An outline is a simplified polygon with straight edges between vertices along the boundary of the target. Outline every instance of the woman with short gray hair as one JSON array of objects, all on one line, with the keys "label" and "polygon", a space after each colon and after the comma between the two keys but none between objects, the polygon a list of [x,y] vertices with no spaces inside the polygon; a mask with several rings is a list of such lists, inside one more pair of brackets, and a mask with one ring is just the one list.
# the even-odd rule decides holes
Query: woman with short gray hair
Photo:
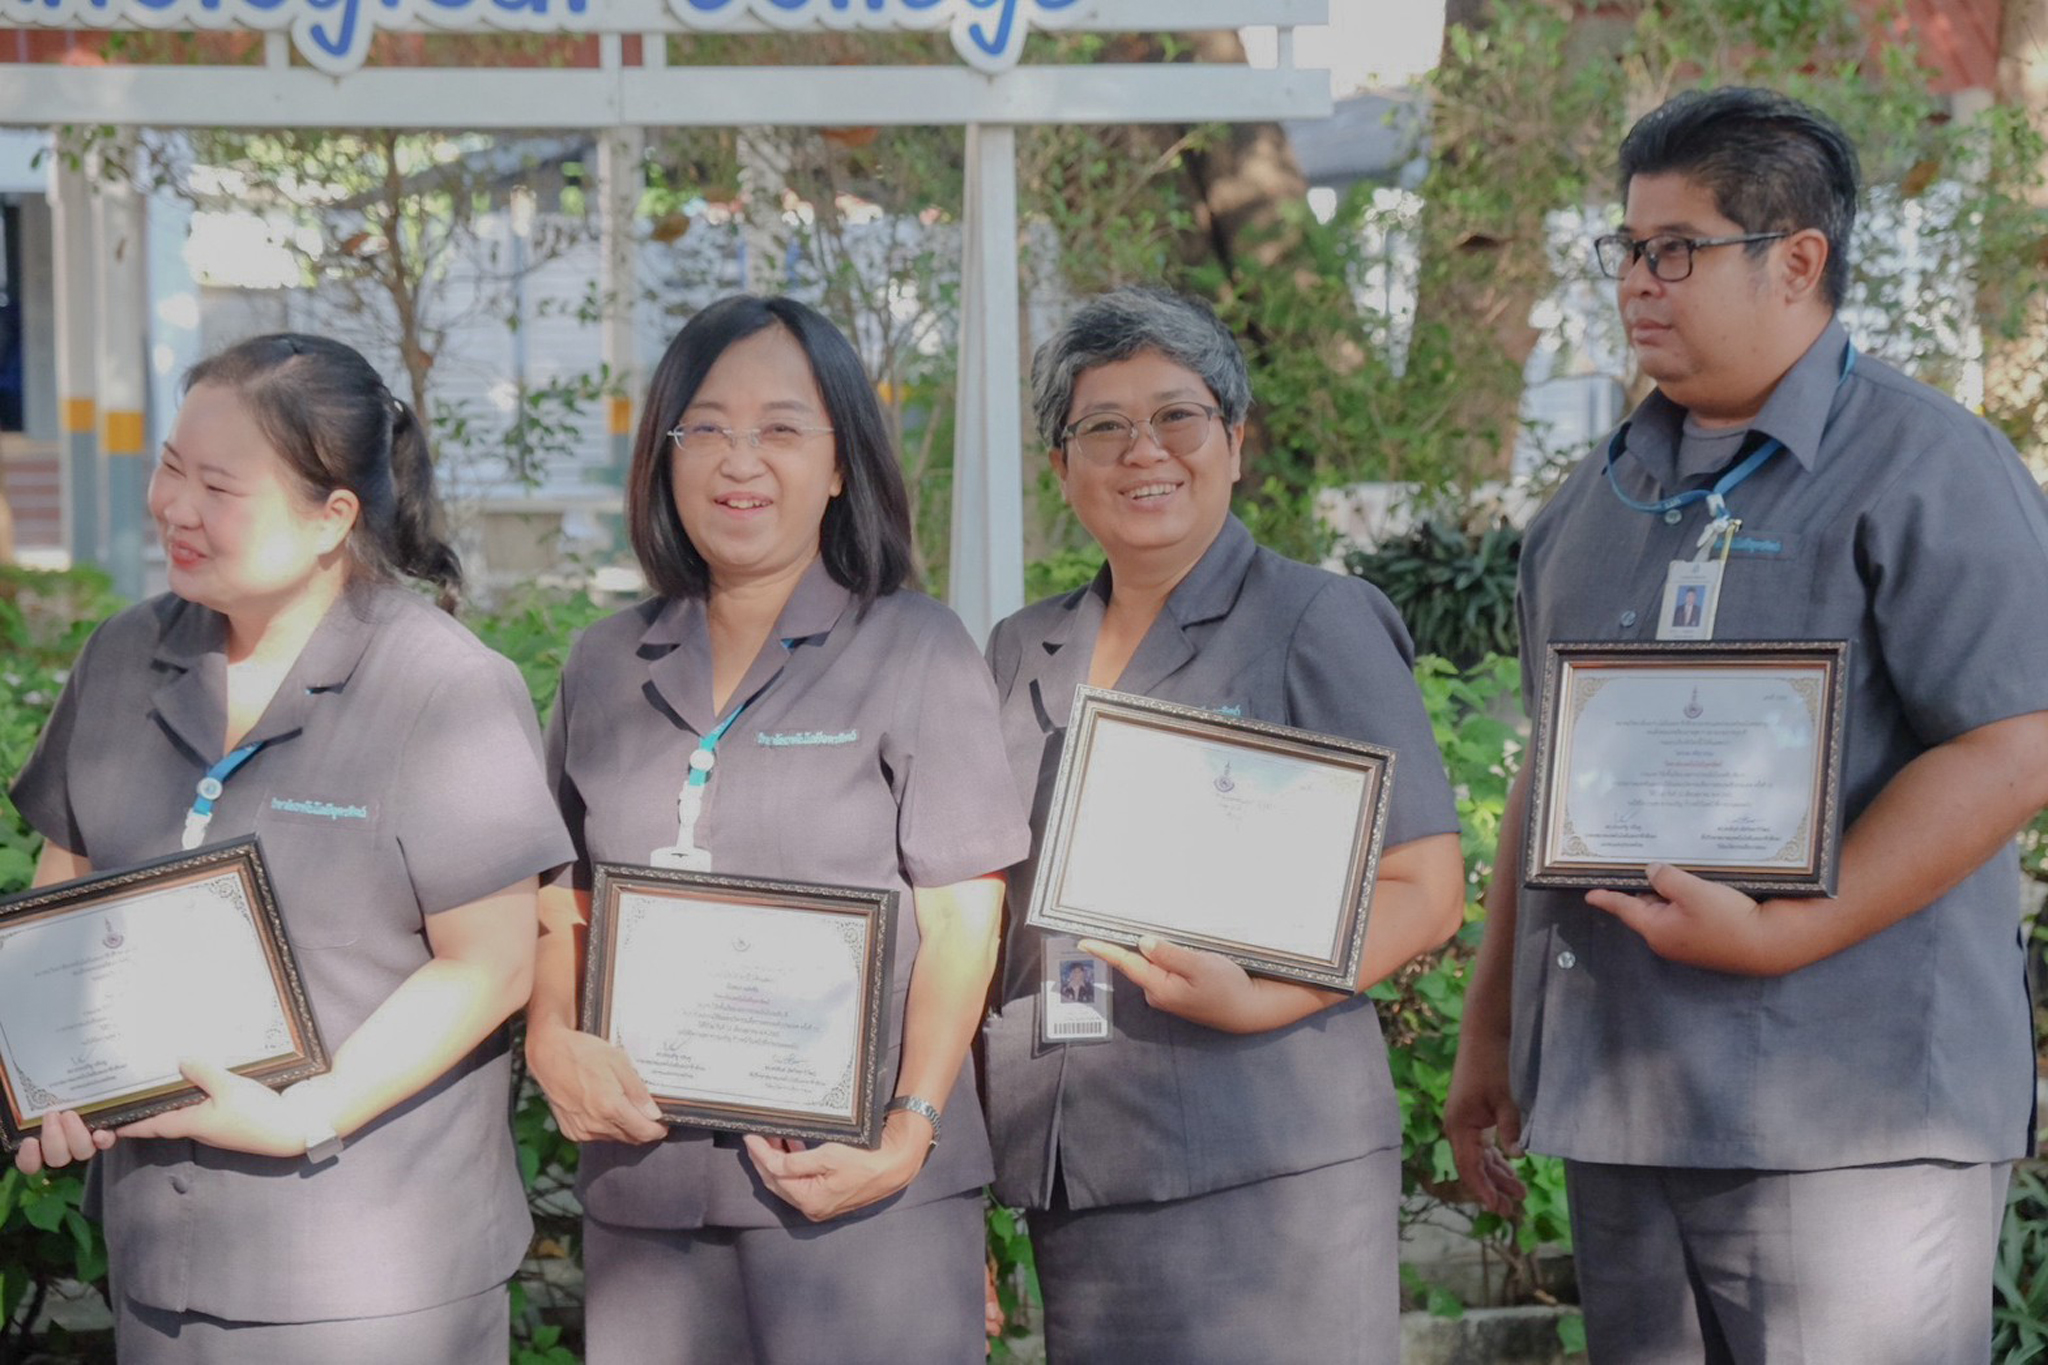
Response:
[{"label": "woman with short gray hair", "polygon": [[[1106,566],[1087,587],[1037,603],[997,625],[989,647],[1013,775],[1032,811],[1033,855],[1010,870],[1011,916],[997,1011],[985,1033],[998,1198],[1026,1209],[1044,1298],[1049,1360],[1104,1363],[1393,1362],[1398,1356],[1399,1112],[1368,987],[1447,939],[1462,920],[1463,876],[1451,793],[1412,674],[1410,638],[1387,598],[1364,582],[1296,563],[1257,546],[1229,506],[1241,474],[1249,382],[1234,338],[1205,305],[1160,290],[1124,288],[1086,303],[1034,357],[1034,409],[1062,495],[1105,552]],[[1072,696],[1082,683],[1374,743],[1400,756],[1360,977],[1346,992],[1251,976],[1227,956],[1146,938],[1135,951],[1024,927]],[[1074,962],[1090,964],[1088,1000],[1067,985]],[[1071,1041],[1075,1010],[1092,1010],[1091,1041]]]}]

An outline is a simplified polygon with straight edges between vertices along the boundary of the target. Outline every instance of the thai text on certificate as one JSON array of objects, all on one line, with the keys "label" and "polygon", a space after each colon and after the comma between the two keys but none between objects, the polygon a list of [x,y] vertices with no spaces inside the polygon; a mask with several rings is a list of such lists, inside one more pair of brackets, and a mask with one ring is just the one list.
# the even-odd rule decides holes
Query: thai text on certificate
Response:
[{"label": "thai text on certificate", "polygon": [[1179,932],[1313,958],[1327,958],[1334,949],[1363,818],[1368,775],[1350,767],[1213,741],[1107,717],[1096,721],[1057,901],[1071,911],[1154,922],[1169,936]]},{"label": "thai text on certificate", "polygon": [[864,969],[871,929],[865,917],[844,913],[741,905],[719,900],[625,892],[620,896],[611,1000],[611,1033],[655,1094],[686,1102],[764,1107],[844,1120],[853,1116],[862,1022]]},{"label": "thai text on certificate", "polygon": [[272,1059],[292,1050],[292,1033],[240,879],[229,875],[143,891],[85,909],[31,919],[0,930],[0,1050],[24,1112],[35,1115],[53,1109],[85,1110],[114,1099],[183,1084],[178,1060],[191,1057],[234,1068]]},{"label": "thai text on certificate", "polygon": [[1562,824],[1568,856],[1610,861],[1660,860],[1697,867],[1803,864],[1815,835],[1811,818],[1822,773],[1818,721],[1821,685],[1817,680],[1713,670],[1660,669],[1600,677],[1597,670],[1579,680],[1566,702],[1579,708],[1571,723],[1567,762],[1560,784]]}]

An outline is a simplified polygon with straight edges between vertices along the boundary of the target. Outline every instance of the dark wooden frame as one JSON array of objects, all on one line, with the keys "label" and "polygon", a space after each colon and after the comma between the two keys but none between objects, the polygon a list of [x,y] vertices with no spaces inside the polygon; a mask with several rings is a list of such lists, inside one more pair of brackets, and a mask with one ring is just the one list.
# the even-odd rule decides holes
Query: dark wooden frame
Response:
[{"label": "dark wooden frame", "polygon": [[[37,889],[0,902],[0,932],[32,922],[80,914],[96,914],[132,896],[183,883],[215,880],[240,892],[243,914],[261,947],[290,1032],[283,1051],[272,1057],[234,1067],[238,1073],[277,1089],[328,1070],[330,1058],[314,1017],[256,837],[250,837]],[[206,1095],[197,1087],[182,1081],[108,1099],[80,1112],[92,1128],[112,1128],[200,1102]],[[11,1075],[0,1052],[0,1144],[12,1151],[40,1129],[46,1105],[34,1103],[38,1097],[53,1098],[30,1078]],[[6,1001],[0,1001],[0,1034],[21,1024],[6,1019]]]},{"label": "dark wooden frame", "polygon": [[890,1086],[880,1072],[887,1047],[895,927],[899,909],[898,891],[778,880],[602,862],[595,864],[582,983],[580,1028],[599,1037],[611,1038],[620,891],[629,889],[673,900],[679,913],[687,913],[690,901],[709,900],[761,909],[856,916],[866,923],[866,947],[860,966],[862,991],[861,1020],[846,1123],[833,1122],[814,1113],[664,1094],[649,1085],[664,1120],[671,1125],[838,1142],[871,1149],[879,1145]]},{"label": "dark wooden frame", "polygon": [[1649,889],[1643,863],[1563,858],[1556,844],[1567,832],[1554,827],[1561,816],[1554,788],[1569,764],[1574,713],[1565,714],[1571,685],[1581,674],[1602,669],[1768,669],[1774,667],[1817,670],[1813,803],[1808,817],[1815,832],[1806,863],[1786,871],[1774,863],[1685,869],[1757,896],[1832,896],[1836,888],[1842,827],[1841,784],[1847,704],[1849,645],[1846,641],[1689,641],[1685,642],[1562,642],[1549,645],[1545,653],[1543,690],[1528,766],[1532,775],[1524,837],[1523,875],[1526,886],[1553,889]]}]

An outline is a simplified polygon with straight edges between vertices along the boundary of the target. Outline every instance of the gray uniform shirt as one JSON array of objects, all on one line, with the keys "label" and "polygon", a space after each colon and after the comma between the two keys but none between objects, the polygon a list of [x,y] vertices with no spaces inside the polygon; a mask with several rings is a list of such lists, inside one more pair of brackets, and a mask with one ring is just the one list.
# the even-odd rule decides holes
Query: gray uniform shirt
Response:
[{"label": "gray uniform shirt", "polygon": [[[1150,1007],[1126,979],[1117,978],[1111,1039],[1090,1045],[1037,1045],[1036,996],[1042,970],[1039,931],[1023,927],[1075,687],[1085,680],[1110,585],[1106,568],[1093,585],[1034,605],[998,624],[989,647],[1012,771],[1032,814],[1034,858],[1012,869],[1001,1010],[987,1028],[990,1124],[997,1151],[997,1196],[1014,1206],[1047,1207],[1056,1163],[1073,1208],[1177,1199],[1345,1160],[1400,1143],[1400,1120],[1373,1003],[1362,995],[1276,1031],[1241,1036],[1223,1033]],[[1360,580],[1305,566],[1260,548],[1234,516],[1169,599],[1115,686],[1119,690],[1380,744],[1397,752],[1386,846],[1458,829],[1449,787],[1412,671],[1411,643],[1397,612],[1379,591]]]},{"label": "gray uniform shirt", "polygon": [[[1851,948],[1780,978],[1750,978],[1677,965],[1655,956],[1636,933],[1571,892],[1520,891],[1514,986],[1513,1077],[1530,1147],[1584,1161],[1757,1169],[1815,1169],[1913,1159],[2004,1161],[2030,1150],[2032,1035],[2018,932],[2019,868],[2006,848],[1931,905]],[[1842,378],[1848,336],[1837,321],[1786,375],[1753,424],[1787,448],[1727,495],[1742,528],[1726,567],[1716,628],[1718,639],[1849,639],[1851,651],[1844,779],[1845,818],[1852,823],[1899,770],[1928,749],[1988,723],[2048,707],[2048,503],[2003,438],[1951,400],[1866,355]],[[1520,568],[1525,701],[1536,707],[1544,641],[1652,639],[1667,563],[1690,555],[1708,513],[1696,503],[1675,523],[1626,507],[1606,484],[1603,447],[1577,468],[1530,526]],[[1686,486],[1674,463],[1684,413],[1655,393],[1632,416],[1615,473],[1632,499],[1649,502]]]},{"label": "gray uniform shirt", "polygon": [[[1023,855],[1028,836],[1004,766],[992,687],[958,618],[924,595],[902,590],[879,599],[864,613],[819,561],[799,581],[768,643],[719,716],[713,714],[710,646],[702,601],[652,599],[591,626],[572,651],[548,734],[550,776],[580,854],[574,881],[587,890],[591,861],[640,864],[675,839],[677,797],[698,739],[744,701],[745,709],[720,741],[695,835],[719,872],[892,889],[901,891],[884,1084],[897,1075],[905,998],[919,941],[911,888],[944,886],[1000,870]],[[589,1213],[614,1225],[656,1228],[810,1226],[800,1213],[764,1188],[736,1137],[680,1128],[654,1144],[585,1143],[578,1190]],[[990,1177],[989,1152],[968,1062],[946,1098],[944,1138],[908,1189],[853,1216],[941,1198],[980,1186]]]},{"label": "gray uniform shirt", "polygon": [[[515,669],[425,600],[398,588],[356,588],[330,609],[244,743],[268,742],[225,783],[207,838],[258,835],[321,1036],[333,1051],[431,954],[426,919],[565,862],[572,851],[546,790],[532,705]],[[353,1135],[332,1164],[251,1156],[183,1140],[125,1140],[93,1161],[115,1278],[123,1293],[146,1305],[240,1320],[299,1321],[405,1312],[449,1302],[503,1281],[518,1267],[531,1233],[509,1125],[510,1058],[502,1029],[445,1074]],[[177,852],[197,781],[222,754],[225,725],[224,617],[169,595],[127,609],[95,632],[11,795],[35,828],[104,871]]]}]

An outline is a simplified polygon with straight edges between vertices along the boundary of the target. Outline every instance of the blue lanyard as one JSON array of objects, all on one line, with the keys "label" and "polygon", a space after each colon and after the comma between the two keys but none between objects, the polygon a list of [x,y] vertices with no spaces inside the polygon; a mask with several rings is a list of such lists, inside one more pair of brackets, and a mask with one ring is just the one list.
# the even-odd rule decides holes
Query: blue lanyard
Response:
[{"label": "blue lanyard", "polygon": [[234,750],[213,765],[197,783],[195,800],[186,818],[181,844],[186,851],[197,848],[202,842],[213,815],[215,804],[223,793],[225,782],[269,741],[259,741]]},{"label": "blue lanyard", "polygon": [[755,698],[749,698],[722,722],[705,735],[701,736],[697,747],[690,756],[687,787],[701,788],[706,785],[715,762],[715,752],[720,740]]},{"label": "blue lanyard", "polygon": [[[1630,424],[1624,424],[1610,440],[1606,454],[1605,473],[1610,488],[1623,504],[1637,511],[1654,514],[1666,514],[1704,500],[1718,519],[1727,516],[1725,495],[1786,448],[1780,439],[1771,438],[1721,477],[1708,489],[1691,489],[1650,503],[1633,499],[1622,490],[1614,470]],[[1852,342],[1846,351],[1837,389],[1853,371],[1857,352]]]}]

